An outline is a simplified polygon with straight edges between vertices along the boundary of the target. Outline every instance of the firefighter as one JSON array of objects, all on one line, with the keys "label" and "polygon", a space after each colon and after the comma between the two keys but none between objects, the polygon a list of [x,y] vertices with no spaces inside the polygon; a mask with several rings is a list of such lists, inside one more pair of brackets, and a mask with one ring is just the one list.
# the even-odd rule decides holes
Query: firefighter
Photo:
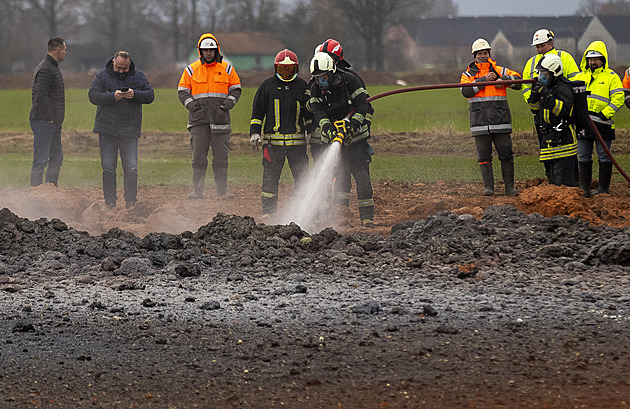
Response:
[{"label": "firefighter", "polygon": [[[343,49],[340,43],[334,39],[330,38],[320,44],[316,47],[315,52],[323,52],[327,53],[332,57],[336,64],[337,70],[355,76],[359,81],[362,87],[367,90],[365,83],[361,76],[351,69],[351,65],[344,57]],[[334,203],[345,207],[349,207],[350,195],[349,187],[351,186],[351,176],[349,172],[339,176],[335,177]],[[311,152],[314,161],[317,160],[326,145],[321,142],[321,134],[318,129],[310,140]],[[368,100],[369,109],[365,116],[365,123],[368,128],[371,128],[372,117],[374,109]],[[365,94],[368,98],[370,94]]]},{"label": "firefighter", "polygon": [[[374,228],[374,203],[369,168],[373,151],[368,142],[370,135],[370,129],[366,121],[366,116],[369,110],[369,105],[367,99],[367,92],[357,77],[337,68],[335,61],[328,53],[320,52],[315,54],[310,63],[310,70],[315,80],[311,87],[311,97],[308,104],[314,115],[315,124],[320,127],[323,143],[329,143],[341,135],[342,142],[341,151],[341,162],[337,171],[337,179],[344,183],[336,183],[335,189],[348,196],[351,188],[351,180],[348,174],[355,178],[358,200],[359,214],[363,227]],[[339,132],[334,124],[338,120],[343,126]]]},{"label": "firefighter", "polygon": [[[491,57],[491,46],[485,39],[479,38],[472,43],[472,53],[474,60],[461,75],[460,83],[476,83],[475,87],[462,87],[461,91],[464,97],[468,98],[469,103],[471,136],[474,137],[481,172],[484,185],[484,196],[494,196],[494,178],[492,160],[492,144],[494,144],[499,159],[501,163],[502,176],[505,184],[505,195],[513,196],[519,193],[514,187],[514,169],[511,132],[512,132],[511,115],[507,100],[506,86],[484,85],[485,81],[517,80],[522,78],[518,72],[499,66]],[[521,88],[521,84],[510,84],[510,88],[517,90]]]},{"label": "firefighter", "polygon": [[[586,85],[586,90],[591,92],[587,97],[589,115],[595,125],[608,149],[615,138],[615,125],[613,119],[614,114],[624,105],[624,93],[621,80],[615,72],[609,68],[608,54],[605,43],[601,41],[593,41],[585,51],[580,65],[581,71],[574,79],[584,81]],[[599,162],[599,181],[597,193],[609,193],[610,182],[612,175],[612,162],[598,141],[592,129],[588,126],[584,132],[578,135],[578,157],[580,173],[580,186],[583,190],[585,197],[591,197],[591,188],[593,143],[595,143]]]},{"label": "firefighter", "polygon": [[275,75],[265,80],[259,87],[254,97],[250,127],[250,142],[257,150],[259,145],[263,143],[263,160],[262,210],[264,219],[277,212],[278,196],[278,185],[286,157],[294,179],[295,188],[298,189],[308,169],[308,158],[306,149],[305,130],[308,124],[312,122],[312,115],[304,108],[310,95],[307,82],[303,79],[298,77],[299,63],[297,55],[292,50],[284,49],[277,54],[274,61]]},{"label": "firefighter", "polygon": [[[536,48],[537,54],[531,57],[527,62],[523,70],[523,79],[532,79],[536,78],[536,67],[540,60],[544,55],[553,54],[561,58],[563,69],[563,76],[567,79],[572,79],[580,71],[572,55],[565,51],[557,50],[554,46],[554,33],[550,30],[542,28],[536,31],[533,36],[531,46]],[[532,88],[532,84],[523,84],[522,91],[523,98],[527,102],[530,96]],[[553,176],[548,167],[549,162],[543,162],[545,166],[545,171],[548,181],[553,184],[555,182],[550,178]],[[575,169],[575,177],[578,181],[577,170],[577,160],[574,165]],[[539,141],[542,145],[541,135],[538,135]]]},{"label": "firefighter", "polygon": [[228,199],[234,197],[227,190],[228,157],[231,127],[230,112],[241,96],[241,86],[240,79],[234,67],[223,59],[218,41],[213,34],[205,33],[199,38],[197,46],[200,58],[184,69],[178,85],[178,96],[180,101],[189,111],[187,128],[190,134],[190,144],[193,150],[192,158],[193,178],[193,191],[187,198],[192,199],[199,199],[203,197],[204,185],[208,162],[208,150],[212,148],[212,165],[217,193],[220,198]]},{"label": "firefighter", "polygon": [[[343,49],[340,43],[336,39],[329,38],[315,48],[315,53],[320,52],[324,52],[329,54],[335,62],[338,70],[354,75],[360,81],[362,88],[367,89],[364,81],[358,73],[351,69],[351,65],[344,57]],[[318,129],[310,138],[311,154],[315,162],[318,159],[325,145],[322,144],[321,139],[321,134]],[[374,110],[370,103],[368,112],[366,115],[366,123],[368,127],[371,127],[372,115]],[[338,199],[344,202],[349,201],[349,197]],[[311,86],[312,82],[308,84]]]},{"label": "firefighter", "polygon": [[527,101],[534,115],[540,146],[540,161],[544,163],[549,171],[548,175],[555,185],[575,186],[575,164],[577,153],[577,143],[574,124],[571,118],[574,103],[573,88],[570,81],[563,75],[563,66],[561,58],[555,54],[547,54],[541,58],[536,67],[536,72],[538,80],[533,86]]}]

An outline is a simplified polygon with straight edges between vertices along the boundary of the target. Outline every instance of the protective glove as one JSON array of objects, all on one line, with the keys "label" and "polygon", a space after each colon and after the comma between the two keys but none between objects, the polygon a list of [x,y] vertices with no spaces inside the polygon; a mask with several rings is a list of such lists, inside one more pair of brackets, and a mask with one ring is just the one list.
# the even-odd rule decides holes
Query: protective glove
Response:
[{"label": "protective glove", "polygon": [[273,167],[273,162],[271,157],[270,150],[269,151],[270,146],[268,144],[263,147],[263,158],[262,163],[264,168],[269,168]]},{"label": "protective glove", "polygon": [[230,110],[225,106],[227,105],[221,104],[219,107],[219,109],[223,110],[221,111],[226,111],[226,112]]},{"label": "protective glove", "polygon": [[350,120],[348,132],[351,135],[356,135],[361,127],[361,125],[362,125],[360,121],[354,118],[351,118]]},{"label": "protective glove", "polygon": [[530,95],[527,100],[528,103],[531,104],[535,104],[540,101],[541,97],[539,92],[533,89],[532,88]]},{"label": "protective glove", "polygon": [[597,113],[594,115],[596,116],[602,120],[604,121],[608,121],[609,119],[601,112]]},{"label": "protective glove", "polygon": [[330,141],[332,141],[336,136],[336,129],[331,123],[328,123],[324,124],[321,130],[321,132],[322,136]]},{"label": "protective glove", "polygon": [[259,134],[252,134],[250,138],[250,144],[251,144],[253,149],[258,150],[259,150],[259,147],[262,143],[261,135]]}]

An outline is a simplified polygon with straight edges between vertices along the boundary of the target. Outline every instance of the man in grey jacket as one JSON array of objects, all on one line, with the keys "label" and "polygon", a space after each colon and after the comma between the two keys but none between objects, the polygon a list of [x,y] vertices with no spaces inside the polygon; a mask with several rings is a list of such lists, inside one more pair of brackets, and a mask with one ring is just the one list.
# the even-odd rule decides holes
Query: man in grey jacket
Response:
[{"label": "man in grey jacket", "polygon": [[33,144],[33,159],[30,182],[31,186],[42,185],[45,168],[46,170],[45,183],[52,183],[57,187],[60,170],[63,160],[61,137],[62,124],[65,117],[65,94],[63,78],[59,66],[59,62],[63,61],[67,52],[66,42],[61,38],[55,37],[48,40],[47,53],[43,60],[38,64],[33,74],[32,89],[32,106],[29,117],[34,139]]}]

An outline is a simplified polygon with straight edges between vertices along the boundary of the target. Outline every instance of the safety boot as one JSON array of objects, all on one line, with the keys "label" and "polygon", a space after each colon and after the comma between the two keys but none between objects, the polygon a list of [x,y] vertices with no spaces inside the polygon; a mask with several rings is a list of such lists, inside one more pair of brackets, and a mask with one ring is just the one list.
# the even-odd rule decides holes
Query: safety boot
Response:
[{"label": "safety boot", "polygon": [[484,189],[483,196],[494,196],[494,177],[492,163],[484,163],[480,164],[480,168],[484,185]]},{"label": "safety boot", "polygon": [[224,199],[231,199],[235,196],[227,191],[227,177],[228,167],[213,167],[214,178],[218,197]]},{"label": "safety boot", "polygon": [[593,161],[589,161],[587,162],[579,162],[579,186],[583,191],[584,197],[589,198],[592,196],[591,190],[592,172],[592,167]]},{"label": "safety boot", "polygon": [[509,161],[501,162],[502,175],[505,187],[505,196],[516,196],[521,192],[514,188],[514,164],[511,160]]},{"label": "safety boot", "polygon": [[206,169],[204,168],[193,168],[193,192],[186,197],[189,199],[202,199],[203,195],[205,181]]},{"label": "safety boot", "polygon": [[609,189],[612,175],[612,166],[613,166],[612,162],[603,162],[599,161],[599,184],[597,194],[611,194]]}]

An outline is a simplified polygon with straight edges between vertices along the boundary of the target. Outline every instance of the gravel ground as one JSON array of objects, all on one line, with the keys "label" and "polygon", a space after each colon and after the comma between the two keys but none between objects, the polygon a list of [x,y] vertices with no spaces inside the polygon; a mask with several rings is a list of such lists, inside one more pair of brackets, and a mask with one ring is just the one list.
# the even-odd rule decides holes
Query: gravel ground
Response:
[{"label": "gravel ground", "polygon": [[72,229],[59,219],[28,221],[3,208],[0,213],[0,407],[96,408],[471,408],[625,408],[630,402],[630,229],[593,226],[574,218],[527,215],[508,205],[488,207],[481,219],[447,212],[395,225],[389,236],[362,233],[343,235],[329,228],[311,236],[296,226],[265,226],[251,218],[220,214],[196,232],[178,234],[152,233],[142,239],[116,228],[98,237]]}]

